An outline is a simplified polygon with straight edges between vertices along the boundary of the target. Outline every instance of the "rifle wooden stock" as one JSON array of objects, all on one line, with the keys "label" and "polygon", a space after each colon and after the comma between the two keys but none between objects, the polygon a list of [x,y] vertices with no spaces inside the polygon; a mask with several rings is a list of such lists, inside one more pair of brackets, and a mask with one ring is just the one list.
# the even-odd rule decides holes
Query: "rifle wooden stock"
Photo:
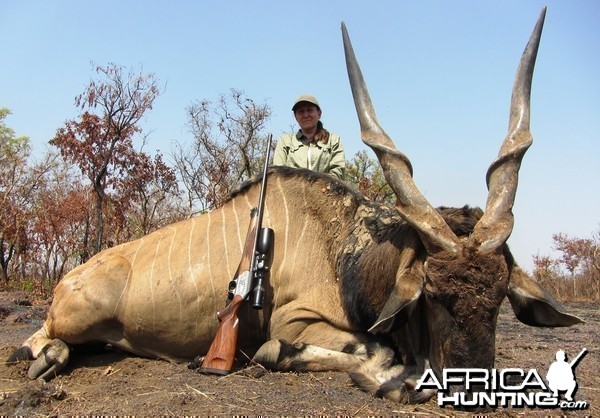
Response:
[{"label": "rifle wooden stock", "polygon": [[239,327],[238,312],[244,300],[240,295],[236,295],[226,308],[218,313],[217,316],[220,322],[219,327],[207,354],[206,355],[199,370],[202,373],[219,374],[224,375],[228,374],[232,369],[237,345],[237,340]]}]

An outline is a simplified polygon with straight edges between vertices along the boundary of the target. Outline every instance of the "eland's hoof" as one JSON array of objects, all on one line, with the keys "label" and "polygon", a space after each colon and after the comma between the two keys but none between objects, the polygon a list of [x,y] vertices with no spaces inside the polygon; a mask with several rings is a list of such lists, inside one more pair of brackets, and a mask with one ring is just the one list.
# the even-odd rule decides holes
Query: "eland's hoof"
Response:
[{"label": "eland's hoof", "polygon": [[61,339],[55,339],[43,348],[40,354],[30,367],[28,373],[29,378],[34,379],[41,379],[48,381],[57,376],[60,371],[64,368],[68,361],[69,357],[69,348]]}]

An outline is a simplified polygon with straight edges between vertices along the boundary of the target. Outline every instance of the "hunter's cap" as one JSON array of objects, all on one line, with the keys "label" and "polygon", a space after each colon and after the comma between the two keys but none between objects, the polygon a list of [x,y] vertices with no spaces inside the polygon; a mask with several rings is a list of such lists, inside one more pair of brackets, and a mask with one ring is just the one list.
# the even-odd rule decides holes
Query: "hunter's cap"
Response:
[{"label": "hunter's cap", "polygon": [[292,108],[292,111],[295,111],[297,106],[301,103],[305,102],[313,104],[320,110],[320,106],[318,101],[317,100],[313,95],[307,94],[303,94],[297,98]]}]

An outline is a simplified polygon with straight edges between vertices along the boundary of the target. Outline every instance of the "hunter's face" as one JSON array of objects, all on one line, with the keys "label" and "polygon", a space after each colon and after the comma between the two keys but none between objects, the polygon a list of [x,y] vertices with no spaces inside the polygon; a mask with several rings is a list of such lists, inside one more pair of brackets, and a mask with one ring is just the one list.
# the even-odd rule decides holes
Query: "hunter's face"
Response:
[{"label": "hunter's face", "polygon": [[316,129],[319,120],[321,116],[321,112],[314,104],[306,103],[300,103],[296,108],[294,114],[296,120],[303,131],[311,131]]}]

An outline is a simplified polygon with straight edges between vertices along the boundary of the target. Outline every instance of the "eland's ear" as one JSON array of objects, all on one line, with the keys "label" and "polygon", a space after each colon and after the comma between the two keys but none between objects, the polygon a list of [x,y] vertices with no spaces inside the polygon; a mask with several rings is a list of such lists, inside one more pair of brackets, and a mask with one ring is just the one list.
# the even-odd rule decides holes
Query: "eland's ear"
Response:
[{"label": "eland's ear", "polygon": [[525,271],[514,265],[511,272],[508,293],[508,297],[514,312],[518,320],[528,325],[540,327],[564,327],[574,325],[585,321],[573,315],[569,314],[555,298],[528,275]]},{"label": "eland's ear", "polygon": [[423,272],[421,268],[417,268],[413,266],[413,268],[399,271],[396,278],[396,283],[381,312],[378,318],[368,331],[375,334],[389,332],[394,326],[398,326],[404,323],[411,316],[414,311],[422,292],[423,282]]}]

